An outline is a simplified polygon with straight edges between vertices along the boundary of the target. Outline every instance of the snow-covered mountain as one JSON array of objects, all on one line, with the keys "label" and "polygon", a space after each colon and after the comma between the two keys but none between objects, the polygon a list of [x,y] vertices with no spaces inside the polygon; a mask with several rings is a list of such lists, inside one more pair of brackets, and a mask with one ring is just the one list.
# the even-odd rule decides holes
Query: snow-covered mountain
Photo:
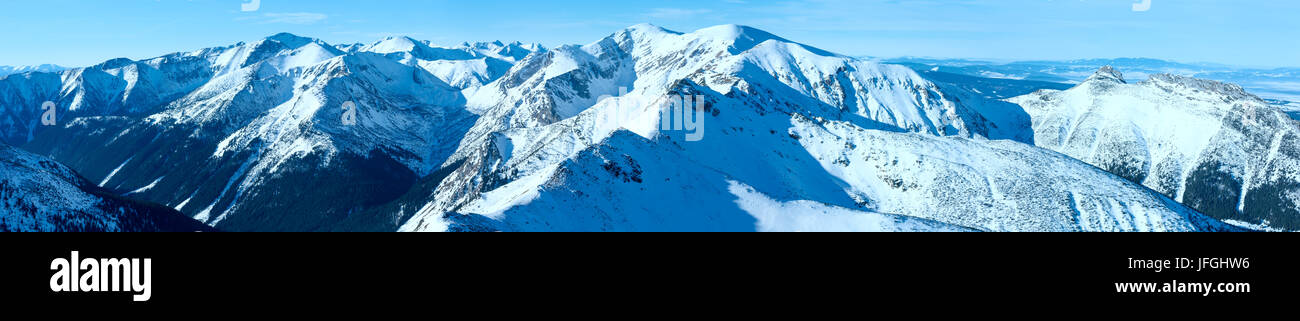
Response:
[{"label": "snow-covered mountain", "polygon": [[[877,64],[835,54],[786,40],[753,28],[730,25],[680,33],[640,24],[583,47],[562,47],[524,59],[498,81],[470,96],[469,109],[481,115],[446,166],[450,173],[431,191],[412,190],[430,196],[404,202],[392,221],[406,221],[401,230],[723,230],[852,229],[847,225],[790,225],[806,220],[835,221],[856,210],[862,219],[886,213],[942,224],[925,226],[1000,231],[1049,230],[1229,230],[1233,229],[1149,190],[1063,156],[1015,142],[992,142],[989,137],[1030,141],[1027,117],[1021,126],[1009,126],[999,104],[962,92],[948,92],[905,67]],[[691,141],[684,132],[660,129],[663,100],[678,95],[703,96],[703,140]],[[779,215],[788,204],[808,204],[835,209]]]},{"label": "snow-covered mountain", "polygon": [[40,64],[42,65],[22,66],[0,66],[0,76],[3,76],[12,74],[32,72],[56,72],[68,69],[61,66],[50,64]]},{"label": "snow-covered mountain", "polygon": [[0,223],[0,231],[62,231],[66,232],[160,231],[191,232],[196,231],[213,231],[209,227],[191,219],[167,207],[130,200],[110,193],[96,186],[70,169],[52,160],[0,143]]},{"label": "snow-covered mountain", "polygon": [[1045,90],[1008,100],[1022,106],[1032,118],[1036,144],[1093,164],[1134,182],[1140,183],[1214,217],[1250,226],[1300,230],[1300,124],[1288,117],[1284,111],[1232,84],[1159,73],[1140,83],[1128,83],[1120,72],[1110,67],[1103,67],[1081,84],[1068,90]]},{"label": "snow-covered mountain", "polygon": [[[1152,190],[1079,161],[1031,145],[1036,139],[1030,114],[1020,107],[955,79],[936,80],[902,66],[877,63],[828,52],[750,27],[727,25],[683,33],[639,24],[587,45],[555,48],[496,42],[444,47],[400,36],[365,45],[336,45],[284,33],[257,41],[139,60],[115,59],[96,66],[53,73],[30,72],[0,79],[0,132],[5,140],[68,165],[112,193],[163,204],[220,229],[239,231],[399,230],[411,231],[649,231],[674,230],[795,231],[850,230],[885,231],[1214,231],[1239,229],[1206,216]],[[44,100],[60,107],[56,126],[39,124]],[[686,110],[664,108],[683,96],[697,103]]]},{"label": "snow-covered mountain", "polygon": [[501,42],[467,43],[457,47],[438,47],[427,41],[421,41],[406,37],[390,37],[375,43],[358,48],[359,52],[370,52],[386,55],[405,64],[423,69],[454,87],[465,91],[466,95],[470,95],[479,88],[502,76],[513,64],[535,51],[545,50],[541,45],[525,45],[518,42],[507,44]]},{"label": "snow-covered mountain", "polygon": [[[41,127],[24,147],[51,156],[89,175],[106,188],[173,207],[204,222],[227,230],[318,230],[365,207],[383,203],[441,164],[476,116],[465,111],[461,92],[424,70],[373,52],[348,53],[316,39],[280,34],[255,42],[169,55],[141,62],[113,61],[100,67],[66,71],[61,84],[53,77],[54,88],[70,88],[110,99],[78,100],[70,94],[44,93],[73,108],[58,126]],[[103,69],[155,71],[160,77],[119,77],[120,73],[108,73],[101,77],[123,85],[104,91],[75,81],[83,74],[99,74]],[[132,92],[150,90],[152,100],[131,104]],[[158,79],[130,87],[133,79]]]},{"label": "snow-covered mountain", "polygon": [[59,123],[82,117],[144,116],[162,110],[165,105],[195,89],[213,76],[211,65],[221,54],[232,48],[212,48],[189,53],[179,53],[142,61],[134,61],[123,58],[113,59],[95,66],[69,69],[56,72],[30,72],[0,77],[0,141],[18,146],[32,141],[40,133],[54,127],[41,124],[40,119],[48,111],[42,107],[45,102],[52,102],[57,108],[53,114]]}]

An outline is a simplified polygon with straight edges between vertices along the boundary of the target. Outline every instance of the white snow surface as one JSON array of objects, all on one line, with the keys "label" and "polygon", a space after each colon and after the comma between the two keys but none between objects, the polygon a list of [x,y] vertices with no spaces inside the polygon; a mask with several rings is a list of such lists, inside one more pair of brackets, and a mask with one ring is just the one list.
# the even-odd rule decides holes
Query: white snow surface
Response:
[{"label": "white snow surface", "polygon": [[[480,230],[787,230],[874,222],[870,215],[845,219],[847,213],[891,213],[888,217],[936,223],[950,228],[995,231],[1183,231],[1229,229],[1226,224],[1208,218],[1150,190],[1073,159],[1017,142],[987,140],[993,124],[976,109],[949,98],[940,88],[907,68],[858,60],[792,42],[749,27],[726,25],[683,34],[648,25],[637,25],[584,47],[559,47],[524,59],[501,79],[478,90],[469,100],[469,110],[481,116],[444,166],[457,166],[402,231]],[[702,141],[686,141],[681,131],[660,129],[661,105],[669,94],[702,95],[705,101]],[[790,209],[786,216],[772,216],[772,208]],[[754,192],[736,193],[734,183]]]},{"label": "white snow surface", "polygon": [[832,206],[812,201],[799,201],[779,202],[757,192],[753,188],[738,182],[731,181],[729,190],[737,197],[736,203],[757,220],[757,230],[763,232],[898,232],[902,231],[919,232],[967,232],[976,230],[926,220],[913,217],[865,212]]}]

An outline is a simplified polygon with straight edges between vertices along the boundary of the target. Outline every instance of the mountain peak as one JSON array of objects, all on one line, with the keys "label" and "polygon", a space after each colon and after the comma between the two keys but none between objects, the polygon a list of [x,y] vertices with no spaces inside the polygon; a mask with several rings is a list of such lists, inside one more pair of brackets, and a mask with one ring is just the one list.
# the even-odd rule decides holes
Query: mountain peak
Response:
[{"label": "mountain peak", "polygon": [[383,38],[385,39],[380,41],[399,41],[403,42],[416,43],[421,41],[415,39],[408,36],[390,36]]},{"label": "mountain peak", "polygon": [[612,35],[613,36],[623,35],[633,37],[642,37],[657,38],[666,35],[681,35],[681,32],[674,31],[663,28],[656,25],[645,23],[638,24],[628,27]]},{"label": "mountain peak", "polygon": [[732,24],[726,24],[700,29],[694,32],[694,34],[704,37],[719,39],[732,40],[736,41],[738,48],[743,44],[749,44],[744,47],[751,47],[768,40],[776,40],[786,42],[790,41],[759,29],[747,26]]},{"label": "mountain peak", "polygon": [[316,42],[316,39],[298,36],[290,33],[283,32],[267,37],[266,40],[279,42],[290,48],[297,48],[312,42]]},{"label": "mountain peak", "polygon": [[93,69],[106,70],[114,69],[123,67],[135,63],[135,61],[131,59],[127,58],[114,58],[101,63],[96,65],[92,67]]},{"label": "mountain peak", "polygon": [[839,56],[839,55],[817,48],[792,41],[760,29],[743,25],[731,24],[726,24],[700,29],[690,34],[703,39],[712,39],[721,43],[730,45],[732,54],[738,54],[757,47],[765,42],[772,41],[784,43],[801,47],[817,55],[824,56]]},{"label": "mountain peak", "polygon": [[1098,81],[1106,81],[1122,83],[1127,83],[1121,72],[1109,65],[1106,65],[1097,70],[1093,75],[1088,78],[1085,82],[1097,80]]},{"label": "mountain peak", "polygon": [[653,24],[645,23],[641,23],[625,28],[629,31],[654,32],[659,32],[676,33],[671,31]]},{"label": "mountain peak", "polygon": [[388,37],[365,47],[361,50],[383,54],[399,52],[412,52],[425,51],[429,48],[425,43],[406,36],[398,36],[394,37]]}]

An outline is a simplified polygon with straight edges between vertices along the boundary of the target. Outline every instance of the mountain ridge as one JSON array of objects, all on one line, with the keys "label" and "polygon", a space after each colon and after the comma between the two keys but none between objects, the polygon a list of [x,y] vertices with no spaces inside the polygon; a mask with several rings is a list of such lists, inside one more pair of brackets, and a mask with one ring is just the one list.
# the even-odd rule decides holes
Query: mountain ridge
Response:
[{"label": "mountain ridge", "polygon": [[1064,153],[1146,186],[1217,218],[1242,222],[1254,226],[1269,226],[1291,230],[1300,229],[1300,199],[1288,196],[1300,191],[1300,149],[1300,124],[1289,118],[1286,113],[1236,85],[1169,74],[1157,74],[1142,82],[1133,84],[1109,81],[1107,77],[1093,78],[1065,91],[1045,90],[1007,100],[1023,106],[1033,119],[1037,145]]},{"label": "mountain ridge", "polygon": [[[80,170],[112,192],[168,205],[211,226],[231,231],[302,231],[361,229],[416,231],[470,230],[684,230],[1201,231],[1242,230],[1208,217],[1149,189],[1093,166],[1038,148],[1031,114],[965,85],[938,81],[906,67],[862,60],[821,50],[750,27],[728,24],[684,33],[646,24],[618,30],[592,43],[552,48],[494,41],[439,48],[426,41],[396,36],[365,45],[332,45],[316,39],[281,33],[258,41],[172,54],[142,61],[110,60],[98,67],[69,70],[59,75],[32,73],[0,79],[0,101],[28,107],[48,98],[67,108],[58,126],[34,126],[35,107],[0,112],[7,139]],[[682,96],[696,103],[677,117],[664,107]],[[664,128],[664,120],[688,115],[698,128]],[[1101,87],[1127,85],[1117,70],[1100,76],[1119,81]]]}]

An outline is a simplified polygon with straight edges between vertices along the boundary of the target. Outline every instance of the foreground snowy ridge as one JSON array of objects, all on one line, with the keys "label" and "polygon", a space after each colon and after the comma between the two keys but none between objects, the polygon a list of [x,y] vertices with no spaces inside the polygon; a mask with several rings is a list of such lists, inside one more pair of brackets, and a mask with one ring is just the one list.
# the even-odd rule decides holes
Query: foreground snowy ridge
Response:
[{"label": "foreground snowy ridge", "polygon": [[207,231],[211,229],[172,210],[160,206],[133,201],[111,195],[100,189],[70,169],[49,159],[0,143],[0,232],[14,231],[25,232],[75,232],[79,231],[102,232],[135,231]]}]

